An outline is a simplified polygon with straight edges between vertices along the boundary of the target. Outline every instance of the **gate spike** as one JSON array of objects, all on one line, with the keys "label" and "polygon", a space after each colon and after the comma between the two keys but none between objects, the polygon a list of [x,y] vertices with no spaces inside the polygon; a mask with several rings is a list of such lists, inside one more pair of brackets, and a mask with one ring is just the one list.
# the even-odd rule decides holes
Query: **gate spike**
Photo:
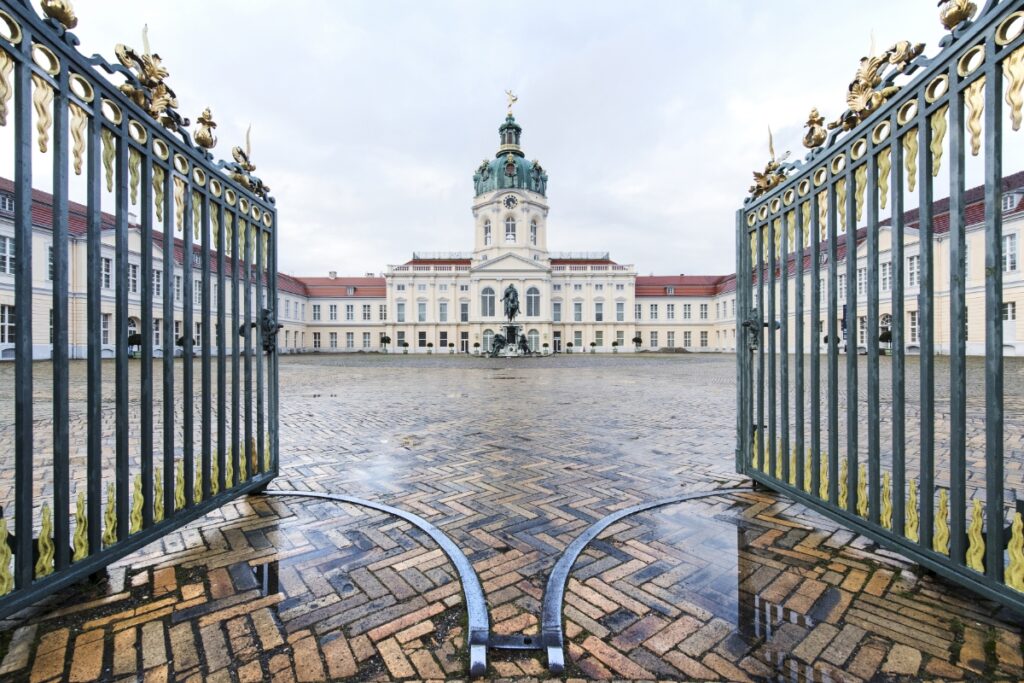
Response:
[{"label": "gate spike", "polygon": [[37,579],[47,576],[53,573],[54,569],[54,545],[51,537],[52,529],[51,512],[48,504],[44,503],[42,507],[42,516],[40,534],[38,540],[38,559],[35,565],[35,575]]},{"label": "gate spike", "polygon": [[887,529],[892,529],[892,513],[891,478],[889,472],[886,471],[883,475],[881,498],[881,514],[880,521],[882,526]]},{"label": "gate spike", "polygon": [[975,499],[973,503],[972,520],[968,531],[969,545],[966,555],[967,564],[970,568],[980,572],[984,571],[983,559],[985,551],[985,542],[982,533],[982,504],[980,500]]},{"label": "gate spike", "polygon": [[949,513],[948,500],[948,493],[946,489],[941,489],[939,493],[939,501],[935,521],[935,533],[933,537],[933,551],[949,556],[949,544],[950,534],[947,519]]},{"label": "gate spike", "polygon": [[0,595],[4,595],[10,592],[14,586],[14,580],[11,565],[12,555],[8,540],[7,519],[0,517]]},{"label": "gate spike", "polygon": [[[1018,591],[1024,591],[1024,523],[1022,523],[1022,516],[1020,512],[1015,512],[1011,528],[1011,536],[1008,547],[1010,561],[1005,573],[1005,581],[1008,586]],[[4,558],[0,557],[0,562]]]},{"label": "gate spike", "polygon": [[917,493],[917,487],[916,480],[909,481],[909,492],[906,510],[905,529],[905,537],[909,540],[914,541],[918,541],[918,516]]},{"label": "gate spike", "polygon": [[85,495],[83,491],[79,491],[77,499],[75,517],[76,522],[75,531],[73,537],[73,553],[72,560],[77,562],[88,557],[88,520],[86,512],[86,506]]}]

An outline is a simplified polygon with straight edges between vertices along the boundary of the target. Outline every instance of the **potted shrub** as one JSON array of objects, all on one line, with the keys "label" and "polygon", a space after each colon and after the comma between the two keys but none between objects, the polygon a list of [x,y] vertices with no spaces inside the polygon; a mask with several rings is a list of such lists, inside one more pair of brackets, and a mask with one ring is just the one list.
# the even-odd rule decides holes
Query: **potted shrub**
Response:
[{"label": "potted shrub", "polygon": [[611,345],[613,353],[617,353],[618,349],[618,343],[617,341],[613,341]]},{"label": "potted shrub", "polygon": [[567,353],[571,354],[572,352],[573,346],[574,346],[572,342],[568,342],[566,345],[566,349]]},{"label": "potted shrub", "polygon": [[432,354],[433,347],[433,343],[428,341],[427,346],[427,352],[428,354]]},{"label": "potted shrub", "polygon": [[455,353],[455,347],[454,343],[449,343],[448,346],[450,355]]},{"label": "potted shrub", "polygon": [[384,353],[387,353],[387,347],[392,341],[390,337],[386,335],[382,335],[380,339],[381,346],[383,347]]},{"label": "potted shrub", "polygon": [[474,351],[474,355],[478,355],[479,353],[479,349],[481,345],[478,341],[473,344]]},{"label": "potted shrub", "polygon": [[545,343],[541,344],[545,355],[547,355],[548,354],[549,344],[545,342]]},{"label": "potted shrub", "polygon": [[642,339],[640,335],[638,334],[632,339],[632,343],[636,346],[636,350],[639,351],[642,343]]},{"label": "potted shrub", "polygon": [[408,342],[402,342],[403,354],[408,354],[408,350],[409,346]]},{"label": "potted shrub", "polygon": [[596,342],[592,341],[590,344],[590,351],[592,354],[596,352],[596,346],[597,346]]}]

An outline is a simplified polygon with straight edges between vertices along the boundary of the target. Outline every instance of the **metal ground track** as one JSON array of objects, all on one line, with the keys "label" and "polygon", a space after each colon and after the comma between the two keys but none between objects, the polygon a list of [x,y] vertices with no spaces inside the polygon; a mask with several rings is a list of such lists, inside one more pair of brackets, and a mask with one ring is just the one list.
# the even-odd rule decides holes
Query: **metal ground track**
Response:
[{"label": "metal ground track", "polygon": [[546,650],[549,671],[555,674],[564,673],[564,635],[562,627],[562,605],[565,587],[571,570],[583,549],[608,527],[627,516],[664,506],[697,499],[749,491],[751,487],[736,487],[726,489],[692,492],[632,506],[608,515],[594,523],[572,541],[557,560],[547,581],[542,605],[541,636],[492,634],[486,601],[479,578],[467,557],[447,535],[431,523],[419,516],[392,506],[347,495],[304,491],[264,490],[264,494],[278,497],[291,496],[316,498],[366,507],[396,516],[414,525],[429,535],[449,558],[458,573],[466,604],[468,629],[467,640],[470,656],[470,677],[478,677],[487,674],[487,649],[506,650]]}]

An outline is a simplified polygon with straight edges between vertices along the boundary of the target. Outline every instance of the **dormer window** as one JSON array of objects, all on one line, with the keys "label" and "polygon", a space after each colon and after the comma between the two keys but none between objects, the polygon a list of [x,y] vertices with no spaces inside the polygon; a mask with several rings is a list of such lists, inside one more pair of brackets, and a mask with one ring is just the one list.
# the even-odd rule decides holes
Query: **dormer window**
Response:
[{"label": "dormer window", "polygon": [[673,286],[669,286],[667,287],[666,288],[666,295],[672,296],[675,294],[675,290]]},{"label": "dormer window", "polygon": [[7,213],[14,213],[14,199],[12,195],[6,194],[0,194],[0,212]]},{"label": "dormer window", "polygon": [[1017,206],[1020,199],[1020,194],[1016,193],[1007,193],[1002,198],[1001,207],[1003,212],[1013,211]]},{"label": "dormer window", "polygon": [[354,296],[356,287],[352,286],[348,286],[350,287],[347,287],[347,296]]}]

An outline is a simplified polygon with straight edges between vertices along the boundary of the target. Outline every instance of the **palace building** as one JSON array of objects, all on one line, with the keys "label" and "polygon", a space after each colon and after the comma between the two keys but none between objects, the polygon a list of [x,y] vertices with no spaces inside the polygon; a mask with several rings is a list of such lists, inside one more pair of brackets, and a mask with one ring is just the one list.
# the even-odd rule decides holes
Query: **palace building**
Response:
[{"label": "palace building", "polygon": [[[323,277],[278,276],[278,348],[285,353],[317,352],[332,353],[406,350],[411,353],[480,353],[488,350],[503,321],[501,294],[510,283],[519,291],[521,313],[517,318],[532,350],[551,352],[667,351],[734,352],[736,348],[736,275],[679,275],[639,276],[634,265],[619,263],[602,251],[558,252],[548,251],[548,174],[538,161],[529,161],[522,148],[522,129],[510,112],[499,128],[499,146],[494,157],[480,164],[473,175],[472,228],[464,243],[470,250],[439,253],[414,252],[407,262],[388,266],[383,274],[348,277],[332,272]],[[141,230],[131,224],[128,243],[129,335],[141,328],[141,277],[151,277],[155,353],[162,353],[161,336],[168,328],[181,337],[185,306],[201,306],[200,247],[192,253],[193,301],[183,301],[184,244],[175,240],[173,280],[164,282],[164,236],[155,233],[152,274],[141,273]],[[1024,215],[1024,172],[1003,178],[1004,349],[1008,355],[1024,350],[1024,332],[1016,330],[1016,304],[1024,292],[1018,238]],[[34,357],[51,357],[50,317],[52,302],[47,258],[52,244],[52,197],[36,190],[33,197]],[[968,353],[984,353],[984,278],[983,192],[979,188],[966,193],[968,261]],[[72,358],[86,357],[86,208],[71,202],[69,221],[69,353]],[[14,358],[14,265],[17,253],[14,237],[12,183],[0,178],[0,359]],[[939,200],[934,207],[936,330],[936,352],[949,350],[947,200]],[[103,215],[101,267],[101,336],[105,354],[114,355],[114,218]],[[916,350],[918,283],[916,210],[906,213],[905,308],[908,351]],[[845,287],[856,286],[860,305],[846,325],[858,348],[866,344],[866,254],[859,234],[857,283],[847,283],[840,274],[838,296],[845,302]],[[881,330],[891,324],[887,301],[892,281],[888,230],[883,226],[880,242]],[[162,321],[164,287],[173,287],[175,319],[170,329]],[[789,291],[790,330],[795,319],[795,258],[789,254]],[[810,266],[806,256],[803,267],[805,290],[810,291]],[[806,296],[803,314],[809,336],[811,313]],[[845,235],[837,246],[840,261],[846,262]],[[734,238],[723,236],[722,249],[733,250]],[[824,288],[819,320],[826,316]],[[201,339],[200,323],[196,322],[195,339]],[[808,336],[802,341],[806,350],[813,342]]]}]

